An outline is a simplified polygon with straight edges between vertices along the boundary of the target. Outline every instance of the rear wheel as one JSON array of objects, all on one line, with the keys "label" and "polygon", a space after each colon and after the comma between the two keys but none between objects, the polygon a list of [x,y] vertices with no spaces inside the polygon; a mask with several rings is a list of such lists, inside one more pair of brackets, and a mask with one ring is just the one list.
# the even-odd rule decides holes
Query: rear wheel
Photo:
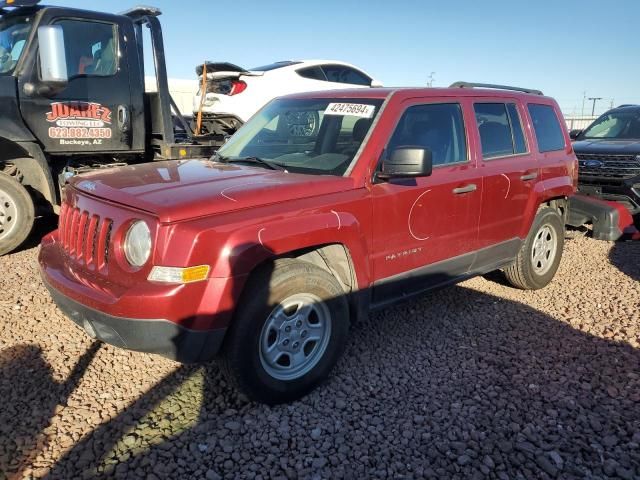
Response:
[{"label": "rear wheel", "polygon": [[18,182],[15,176],[0,172],[0,255],[3,255],[14,250],[24,242],[32,230],[35,216],[35,208],[31,197],[25,187]]},{"label": "rear wheel", "polygon": [[558,269],[562,254],[564,243],[564,226],[562,218],[556,210],[550,207],[543,207],[538,212],[528,235],[514,263],[505,268],[504,272],[508,281],[515,287],[528,290],[540,289],[550,283]]},{"label": "rear wheel", "polygon": [[344,292],[336,279],[328,272],[310,263],[289,259],[283,259],[275,262],[271,267],[263,268],[250,279],[233,324],[226,339],[221,364],[226,376],[243,392],[255,400],[270,404],[282,403],[302,397],[326,378],[341,354],[347,339],[349,324],[348,307]]}]

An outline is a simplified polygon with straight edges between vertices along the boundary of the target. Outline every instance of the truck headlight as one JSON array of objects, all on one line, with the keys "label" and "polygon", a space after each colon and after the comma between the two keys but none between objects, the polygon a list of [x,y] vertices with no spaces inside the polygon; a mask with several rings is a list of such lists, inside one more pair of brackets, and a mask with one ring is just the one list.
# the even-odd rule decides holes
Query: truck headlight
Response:
[{"label": "truck headlight", "polygon": [[145,221],[138,220],[132,224],[126,234],[123,248],[126,259],[133,267],[142,267],[148,260],[151,253],[151,232]]}]

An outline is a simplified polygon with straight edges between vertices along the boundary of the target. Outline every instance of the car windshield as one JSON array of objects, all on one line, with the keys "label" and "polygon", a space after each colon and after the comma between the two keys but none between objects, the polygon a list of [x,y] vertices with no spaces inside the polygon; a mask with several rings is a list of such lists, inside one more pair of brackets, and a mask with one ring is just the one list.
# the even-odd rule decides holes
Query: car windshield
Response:
[{"label": "car windshield", "polygon": [[585,130],[581,137],[587,139],[640,139],[640,109],[635,109],[631,110],[624,110],[607,113],[600,117],[590,126]]},{"label": "car windshield", "polygon": [[240,129],[231,138],[218,152],[218,157],[226,161],[242,162],[247,161],[257,165],[256,159],[268,162],[277,167],[284,167],[287,171],[306,174],[343,176],[349,169],[382,105],[383,99],[348,99],[344,98],[322,99],[283,99],[275,99],[255,115]]},{"label": "car windshield", "polygon": [[0,18],[0,75],[7,75],[12,73],[19,60],[29,35],[31,28],[31,17],[27,16],[8,16]]}]

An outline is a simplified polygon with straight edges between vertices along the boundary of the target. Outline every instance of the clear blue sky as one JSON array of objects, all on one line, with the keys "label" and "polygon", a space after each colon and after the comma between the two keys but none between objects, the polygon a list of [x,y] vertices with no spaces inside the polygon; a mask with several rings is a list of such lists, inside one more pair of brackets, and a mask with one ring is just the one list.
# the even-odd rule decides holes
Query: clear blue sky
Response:
[{"label": "clear blue sky", "polygon": [[[523,2],[515,0],[455,1],[405,0],[363,0],[281,1],[246,0],[227,2],[196,0],[144,0],[148,4],[161,7],[169,77],[195,78],[194,66],[206,59],[231,62],[246,67],[261,65],[277,60],[315,58],[343,60],[359,66],[388,86],[424,85],[434,71],[434,86],[445,86],[457,80],[510,84],[540,89],[557,99],[566,114],[580,113],[584,91],[587,97],[604,97],[595,107],[598,114],[612,103],[640,103],[640,38],[639,34],[640,1],[546,0]],[[88,2],[84,0],[45,0],[44,3],[119,12],[137,4],[136,0],[112,0],[108,2]],[[590,113],[591,103],[587,101],[586,111]]]}]

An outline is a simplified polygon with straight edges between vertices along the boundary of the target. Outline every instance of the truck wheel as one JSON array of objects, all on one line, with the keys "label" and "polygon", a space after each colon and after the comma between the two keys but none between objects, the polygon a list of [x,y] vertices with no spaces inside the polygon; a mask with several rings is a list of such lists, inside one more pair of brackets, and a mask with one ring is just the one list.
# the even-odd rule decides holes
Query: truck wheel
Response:
[{"label": "truck wheel", "polygon": [[542,288],[549,284],[553,278],[559,266],[564,244],[564,224],[561,216],[555,209],[548,207],[542,207],[538,212],[528,235],[514,263],[504,269],[505,276],[514,287],[527,290],[534,290]]},{"label": "truck wheel", "polygon": [[23,243],[30,233],[34,224],[35,210],[33,202],[27,190],[16,179],[4,173],[0,172],[0,256],[13,251]]},{"label": "truck wheel", "polygon": [[329,273],[310,263],[291,259],[280,259],[251,277],[248,283],[224,345],[221,361],[222,370],[231,382],[251,399],[269,404],[276,404],[297,399],[308,393],[327,377],[343,351],[348,334],[349,324],[349,311],[345,293],[336,279]]}]

